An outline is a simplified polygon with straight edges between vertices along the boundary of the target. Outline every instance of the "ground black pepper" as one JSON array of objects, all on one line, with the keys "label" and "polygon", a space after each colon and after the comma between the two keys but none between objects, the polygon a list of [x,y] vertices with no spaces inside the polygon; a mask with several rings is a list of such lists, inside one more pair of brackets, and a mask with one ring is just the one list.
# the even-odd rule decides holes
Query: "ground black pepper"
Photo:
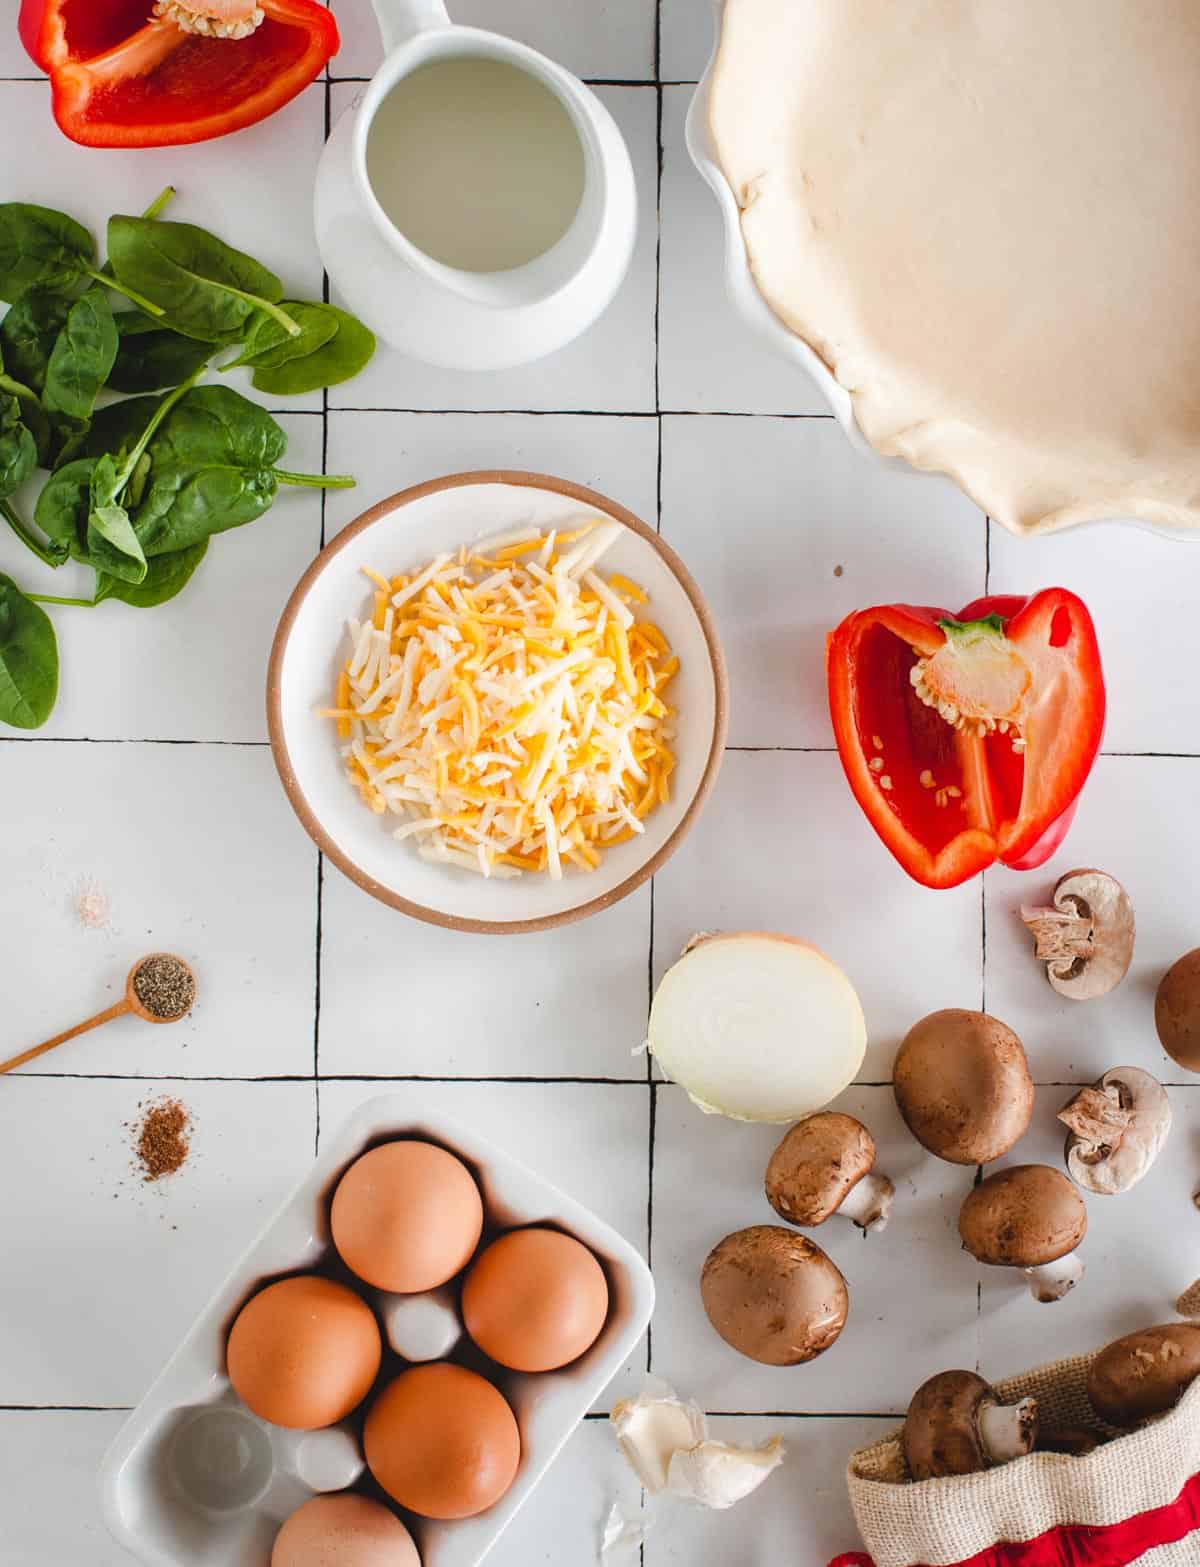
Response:
[{"label": "ground black pepper", "polygon": [[178,1171],[186,1161],[190,1148],[191,1114],[181,1102],[175,1099],[165,1098],[145,1106],[142,1118],[135,1128],[135,1154],[144,1182],[153,1182]]},{"label": "ground black pepper", "polygon": [[133,990],[139,1002],[158,1019],[177,1019],[187,1013],[194,1003],[196,994],[196,981],[190,969],[180,960],[168,954],[156,954],[146,959],[136,970],[133,977]]}]

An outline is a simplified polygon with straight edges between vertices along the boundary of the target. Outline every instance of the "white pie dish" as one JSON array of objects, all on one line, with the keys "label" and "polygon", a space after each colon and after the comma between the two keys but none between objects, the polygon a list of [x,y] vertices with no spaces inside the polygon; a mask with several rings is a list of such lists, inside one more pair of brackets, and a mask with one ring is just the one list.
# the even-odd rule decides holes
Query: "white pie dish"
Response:
[{"label": "white pie dish", "polygon": [[[609,1282],[611,1308],[601,1336],[582,1358],[560,1371],[536,1375],[505,1373],[500,1386],[517,1415],[522,1437],[522,1460],[513,1486],[497,1504],[476,1518],[446,1523],[405,1518],[420,1549],[423,1567],[477,1567],[536,1486],[579,1422],[630,1356],[652,1315],[655,1289],[648,1267],[630,1244],[591,1212],[481,1137],[427,1105],[416,1092],[372,1098],[361,1106],[321,1153],[312,1169],[227,1278],[122,1429],[105,1457],[100,1478],[104,1517],[111,1534],[146,1567],[268,1567],[272,1543],[282,1521],[313,1494],[354,1483],[344,1453],[337,1453],[320,1480],[296,1455],[307,1434],[269,1426],[242,1410],[224,1372],[224,1346],[231,1322],[246,1298],[267,1278],[323,1265],[331,1251],[327,1202],[342,1173],[358,1156],[382,1141],[411,1136],[425,1137],[461,1156],[479,1180],[488,1216],[488,1232],[535,1223],[561,1228],[581,1240],[602,1263]],[[219,1512],[198,1509],[181,1495],[172,1456],[179,1433],[214,1408],[244,1423],[243,1445],[263,1444],[262,1487],[242,1505]],[[342,1428],[307,1435],[341,1438],[348,1452],[357,1452],[356,1415]],[[384,1374],[404,1364],[385,1353]]]},{"label": "white pie dish", "polygon": [[[913,476],[946,476],[940,467],[913,466],[903,457],[886,455],[869,442],[858,422],[851,396],[819,354],[783,321],[765,300],[753,275],[742,230],[738,199],[721,165],[710,118],[714,82],[727,0],[713,0],[714,40],[708,63],[692,98],[686,124],[686,141],[691,159],[716,198],[724,230],[723,267],[726,290],[736,310],[752,330],[806,372],[855,448],[878,465]],[[1200,529],[1116,512],[1111,515],[1055,523],[1055,531],[1087,526],[1097,522],[1120,523],[1185,542],[1200,541]],[[1020,537],[1040,530],[1023,528],[1000,516],[995,518]]]},{"label": "white pie dish", "polygon": [[[268,720],[274,758],[288,796],[307,832],[330,859],[365,891],[402,912],[435,924],[475,933],[510,934],[549,928],[599,912],[633,891],[666,861],[693,825],[715,779],[723,753],[727,707],[725,665],[711,614],[685,566],[659,536],[626,509],[590,490],[549,476],[509,471],[456,474],[420,485],[378,503],[337,535],[302,577],[279,622],[268,673]],[[621,524],[621,534],[604,556],[603,571],[627,575],[649,594],[646,614],[656,622],[680,660],[671,695],[677,712],[671,799],[648,815],[644,834],[610,849],[592,873],[568,871],[560,881],[536,872],[501,881],[422,859],[412,844],[392,839],[398,818],[372,816],[346,779],[333,726],[316,711],[328,706],[344,648],[346,619],[362,614],[371,589],[361,568],[392,573],[419,567],[440,552],[519,527],[562,528],[596,514]]]}]

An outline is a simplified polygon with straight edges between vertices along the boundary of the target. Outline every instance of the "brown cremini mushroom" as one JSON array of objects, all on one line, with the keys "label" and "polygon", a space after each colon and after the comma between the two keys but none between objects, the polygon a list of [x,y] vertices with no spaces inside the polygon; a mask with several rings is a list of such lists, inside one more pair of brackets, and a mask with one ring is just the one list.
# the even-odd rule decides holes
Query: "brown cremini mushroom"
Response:
[{"label": "brown cremini mushroom", "polygon": [[1036,1451],[1075,1457],[1085,1457],[1102,1444],[1102,1439],[1095,1433],[1082,1426],[1059,1426],[1040,1429],[1035,1445]]},{"label": "brown cremini mushroom", "polygon": [[1035,1299],[1043,1303],[1055,1302],[1071,1290],[1083,1275],[1084,1265],[1074,1253],[1087,1231],[1087,1216],[1084,1202],[1071,1182],[1057,1170],[1045,1165],[1017,1165],[994,1173],[968,1194],[959,1214],[959,1232],[964,1248],[982,1264],[1023,1269]]},{"label": "brown cremini mushroom", "polygon": [[877,1148],[869,1131],[856,1118],[837,1112],[821,1112],[805,1118],[789,1130],[771,1156],[764,1181],[767,1200],[781,1217],[797,1226],[819,1226],[836,1213],[848,1219],[865,1231],[885,1229],[896,1190],[890,1178],[873,1173]]},{"label": "brown cremini mushroom", "polygon": [[1175,1303],[1175,1309],[1181,1317],[1192,1319],[1200,1319],[1200,1280],[1196,1280],[1178,1297]]},{"label": "brown cremini mushroom", "polygon": [[760,1363],[780,1366],[806,1363],[829,1348],[841,1333],[849,1310],[846,1281],[829,1257],[811,1241],[779,1226],[760,1225],[734,1232],[723,1239],[707,1256],[701,1272],[701,1295],[704,1308],[716,1332],[736,1351]]},{"label": "brown cremini mushroom", "polygon": [[1146,1175],[1164,1144],[1172,1123],[1172,1112],[1167,1093],[1153,1076],[1137,1067],[1116,1067],[1105,1073],[1094,1085],[1081,1091],[1058,1112],[1058,1118],[1069,1130],[1065,1152],[1068,1171],[1080,1186],[1098,1195],[1114,1195],[1128,1191]]},{"label": "brown cremini mushroom", "polygon": [[1108,1424],[1127,1430],[1174,1408],[1200,1371],[1200,1323],[1183,1322],[1161,1325],[1134,1332],[1110,1344],[1095,1357],[1088,1370],[1087,1393],[1095,1413]]},{"label": "brown cremini mushroom", "polygon": [[1182,956],[1168,971],[1159,985],[1155,1002],[1155,1023],[1163,1049],[1178,1065],[1191,1072],[1200,1072],[1200,947]]},{"label": "brown cremini mushroom", "polygon": [[1125,976],[1132,960],[1135,936],[1135,922],[1132,904],[1122,885],[1104,871],[1082,868],[1068,873],[1057,882],[1050,907],[1021,907],[1021,917],[1035,939],[1035,957],[1045,963],[1048,982],[1057,993],[1074,1000],[1091,1000],[1111,992]]},{"label": "brown cremini mushroom", "polygon": [[914,1481],[975,1473],[1009,1461],[1032,1451],[1038,1432],[1038,1405],[1032,1396],[1006,1406],[983,1378],[966,1370],[950,1370],[932,1376],[917,1390],[910,1403],[901,1437],[909,1474]]},{"label": "brown cremini mushroom", "polygon": [[948,1008],[925,1017],[911,1029],[900,1046],[894,1065],[894,1094],[901,1113],[912,1134],[928,1150],[948,1162],[969,1165],[988,1162],[1006,1153],[1026,1131],[1034,1108],[1034,1090],[1021,1040],[1004,1023],[984,1013]]}]

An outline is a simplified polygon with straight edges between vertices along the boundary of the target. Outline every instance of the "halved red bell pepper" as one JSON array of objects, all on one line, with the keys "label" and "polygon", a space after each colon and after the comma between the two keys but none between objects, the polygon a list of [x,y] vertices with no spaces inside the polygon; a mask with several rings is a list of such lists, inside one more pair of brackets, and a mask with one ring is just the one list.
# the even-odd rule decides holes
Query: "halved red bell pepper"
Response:
[{"label": "halved red bell pepper", "polygon": [[960,884],[998,860],[1015,869],[1033,869],[1051,856],[1067,833],[1078,797],[1100,748],[1105,720],[1105,691],[1099,650],[1091,616],[1079,597],[1054,587],[1029,598],[989,597],[970,604],[955,617],[940,609],[884,605],[853,613],[829,636],[827,650],[829,701],[839,753],[850,787],[878,835],[908,873],[925,886],[942,889]]},{"label": "halved red bell pepper", "polygon": [[55,119],[66,135],[80,144],[101,147],[129,147],[185,144],[217,137],[253,124],[281,108],[316,78],[339,46],[338,30],[330,9],[314,0],[257,0],[265,18],[244,38],[200,36],[166,18],[154,19],[152,0],[22,0],[19,28],[27,52],[50,76]]}]

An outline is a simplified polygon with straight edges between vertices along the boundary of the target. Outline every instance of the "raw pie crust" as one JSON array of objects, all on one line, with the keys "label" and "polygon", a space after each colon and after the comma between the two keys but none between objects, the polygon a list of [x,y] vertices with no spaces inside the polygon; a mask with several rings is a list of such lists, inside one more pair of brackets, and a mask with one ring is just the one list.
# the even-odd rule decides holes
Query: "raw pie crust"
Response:
[{"label": "raw pie crust", "polygon": [[1200,529],[1200,0],[728,0],[712,83],[711,122],[720,161],[739,201],[749,260],[759,288],[775,312],[820,355],[852,397],[860,428],[879,451],[952,475],[982,507],[1016,533],[1046,532],[1094,517],[1134,516],[1177,529]]}]

